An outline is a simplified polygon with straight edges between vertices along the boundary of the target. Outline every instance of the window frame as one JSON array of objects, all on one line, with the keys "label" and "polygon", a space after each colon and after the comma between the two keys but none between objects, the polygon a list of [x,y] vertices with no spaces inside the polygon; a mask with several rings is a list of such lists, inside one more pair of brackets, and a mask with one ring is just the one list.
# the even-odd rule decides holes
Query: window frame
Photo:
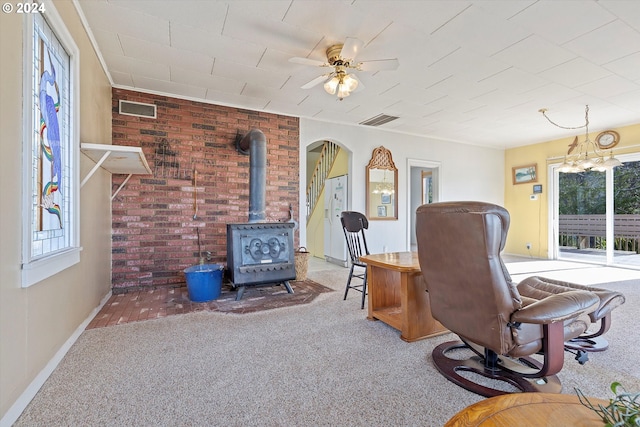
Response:
[{"label": "window frame", "polygon": [[[80,207],[79,198],[80,194],[79,165],[80,140],[79,77],[80,59],[79,50],[66,26],[51,1],[45,0],[43,14],[23,14],[24,29],[23,40],[23,142],[22,195],[23,207],[21,283],[22,288],[32,286],[80,262]],[[64,143],[69,153],[65,155],[68,171],[65,176],[70,181],[66,190],[70,193],[65,198],[68,205],[65,209],[69,218],[65,219],[66,229],[62,233],[68,233],[67,241],[62,247],[49,251],[43,250],[41,254],[34,256],[35,229],[34,224],[34,196],[38,195],[34,181],[32,162],[36,154],[34,146],[35,118],[38,108],[34,103],[34,66],[35,19],[42,19],[50,29],[53,35],[69,57],[69,75],[68,94],[69,110],[66,130],[68,137]]]}]

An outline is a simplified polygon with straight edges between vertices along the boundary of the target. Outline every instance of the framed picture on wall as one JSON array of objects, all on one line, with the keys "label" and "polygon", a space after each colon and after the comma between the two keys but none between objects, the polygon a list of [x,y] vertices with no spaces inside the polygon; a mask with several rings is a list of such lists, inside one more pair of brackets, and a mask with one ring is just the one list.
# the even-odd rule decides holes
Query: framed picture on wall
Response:
[{"label": "framed picture on wall", "polygon": [[377,207],[377,211],[378,217],[386,217],[387,215],[387,207],[382,205]]},{"label": "framed picture on wall", "polygon": [[526,183],[537,182],[537,164],[529,164],[531,165],[520,166],[512,168],[512,176],[513,184],[522,184]]},{"label": "framed picture on wall", "polygon": [[390,204],[391,202],[391,195],[389,194],[381,194],[381,203],[384,204]]}]

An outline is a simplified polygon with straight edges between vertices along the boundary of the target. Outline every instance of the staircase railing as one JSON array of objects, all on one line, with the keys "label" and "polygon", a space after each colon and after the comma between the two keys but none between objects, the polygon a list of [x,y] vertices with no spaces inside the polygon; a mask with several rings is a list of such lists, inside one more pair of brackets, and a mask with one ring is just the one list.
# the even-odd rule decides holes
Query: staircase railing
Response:
[{"label": "staircase railing", "polygon": [[325,141],[322,148],[319,158],[316,162],[314,170],[306,191],[307,209],[307,220],[308,220],[319,200],[319,198],[324,188],[325,181],[334,163],[340,148],[337,144],[329,141]]}]

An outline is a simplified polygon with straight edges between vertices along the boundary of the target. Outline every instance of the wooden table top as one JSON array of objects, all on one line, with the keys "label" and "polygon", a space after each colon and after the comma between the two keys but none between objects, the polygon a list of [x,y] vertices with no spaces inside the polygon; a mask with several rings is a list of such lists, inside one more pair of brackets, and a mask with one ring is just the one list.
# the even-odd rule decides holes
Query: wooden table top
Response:
[{"label": "wooden table top", "polygon": [[402,272],[420,272],[420,269],[417,252],[395,252],[391,253],[372,254],[360,257],[361,261],[374,266],[391,269]]},{"label": "wooden table top", "polygon": [[[529,392],[531,393],[515,393],[502,395],[486,399],[469,406],[461,411],[448,421],[445,427],[505,427],[518,426],[539,427],[558,427],[562,426],[581,427],[602,427],[604,423],[597,414],[580,403],[577,395]],[[600,399],[588,397],[589,401],[594,405],[601,404],[607,406],[610,402]]]}]

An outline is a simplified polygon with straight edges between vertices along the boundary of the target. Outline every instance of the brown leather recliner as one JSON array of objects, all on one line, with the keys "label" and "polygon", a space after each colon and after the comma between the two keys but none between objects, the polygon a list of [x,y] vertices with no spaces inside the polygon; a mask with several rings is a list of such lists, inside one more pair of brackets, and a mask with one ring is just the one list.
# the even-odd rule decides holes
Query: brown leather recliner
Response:
[{"label": "brown leather recliner", "polygon": [[[504,249],[510,218],[506,209],[496,205],[480,202],[446,202],[420,206],[417,211],[416,228],[419,261],[429,294],[432,313],[435,319],[460,337],[461,341],[447,342],[436,347],[432,353],[435,366],[449,380],[469,390],[484,396],[493,396],[506,393],[513,387],[521,391],[561,392],[561,385],[555,374],[561,370],[564,360],[564,342],[584,334],[591,322],[588,315],[598,307],[599,299],[594,293],[584,290],[572,290],[538,298],[522,297],[502,261],[499,253]],[[457,354],[451,358],[448,354],[467,347],[471,352],[471,358],[460,360]],[[530,356],[541,354],[542,362]],[[459,372],[476,373],[463,375]]]}]

